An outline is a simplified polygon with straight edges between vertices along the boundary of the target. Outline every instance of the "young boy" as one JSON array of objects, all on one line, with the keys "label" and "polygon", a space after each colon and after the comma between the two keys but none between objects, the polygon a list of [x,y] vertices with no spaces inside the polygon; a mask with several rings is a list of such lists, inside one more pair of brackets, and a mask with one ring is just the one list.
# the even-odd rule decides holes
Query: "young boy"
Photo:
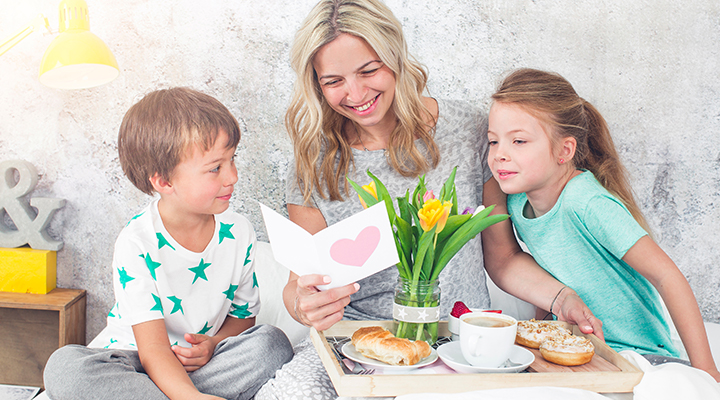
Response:
[{"label": "young boy", "polygon": [[123,119],[118,138],[119,159],[124,172],[136,187],[148,195],[159,194],[141,213],[131,219],[116,241],[113,263],[113,280],[116,303],[109,313],[107,326],[89,346],[66,346],[56,351],[46,365],[44,378],[48,396],[54,400],[75,399],[250,399],[281,366],[292,358],[292,347],[283,332],[271,326],[253,326],[260,306],[257,283],[254,274],[255,234],[249,220],[227,209],[238,176],[233,156],[240,137],[239,124],[222,104],[210,96],[185,88],[174,88],[150,93],[129,110]]}]

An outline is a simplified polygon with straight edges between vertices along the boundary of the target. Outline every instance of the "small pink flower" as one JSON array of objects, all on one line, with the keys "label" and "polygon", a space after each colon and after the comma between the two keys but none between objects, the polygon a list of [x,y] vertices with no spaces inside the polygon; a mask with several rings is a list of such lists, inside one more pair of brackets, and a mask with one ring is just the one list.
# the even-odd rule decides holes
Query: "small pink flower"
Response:
[{"label": "small pink flower", "polygon": [[428,190],[423,197],[423,201],[424,203],[428,202],[428,200],[432,199],[436,199],[432,190]]}]

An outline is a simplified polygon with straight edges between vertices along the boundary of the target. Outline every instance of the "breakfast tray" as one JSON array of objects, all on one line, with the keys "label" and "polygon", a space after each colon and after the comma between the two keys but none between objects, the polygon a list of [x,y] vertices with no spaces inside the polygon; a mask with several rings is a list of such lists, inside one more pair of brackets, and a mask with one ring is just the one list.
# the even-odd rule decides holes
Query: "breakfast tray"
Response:
[{"label": "breakfast tray", "polygon": [[[458,373],[448,374],[356,375],[344,373],[339,361],[335,355],[331,343],[337,338],[349,337],[359,328],[365,326],[381,326],[392,331],[394,321],[340,321],[327,330],[318,332],[313,328],[310,332],[311,339],[330,378],[339,396],[348,397],[387,397],[415,393],[457,393],[477,390],[515,387],[546,386],[577,388],[603,393],[613,393],[630,392],[643,376],[642,372],[593,335],[584,335],[574,326],[560,322],[558,323],[574,330],[574,334],[588,337],[595,346],[595,355],[590,363],[575,367],[565,367],[549,363],[542,358],[537,350],[531,349],[536,359],[525,372],[515,373],[462,374]],[[440,321],[439,326],[439,336],[450,336],[446,321]]]}]

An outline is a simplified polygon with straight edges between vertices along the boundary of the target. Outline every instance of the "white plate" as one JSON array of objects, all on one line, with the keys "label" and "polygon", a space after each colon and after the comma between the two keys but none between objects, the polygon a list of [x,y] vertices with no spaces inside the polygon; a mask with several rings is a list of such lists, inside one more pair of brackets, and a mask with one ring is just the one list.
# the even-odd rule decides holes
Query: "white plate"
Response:
[{"label": "white plate", "polygon": [[342,353],[351,360],[362,364],[367,368],[378,368],[389,369],[395,371],[402,371],[416,369],[431,364],[437,360],[438,354],[436,350],[431,348],[431,353],[429,356],[422,359],[416,364],[409,366],[400,366],[388,364],[381,361],[368,358],[359,353],[351,342],[346,342],[341,349]]},{"label": "white plate", "polygon": [[535,359],[533,353],[522,347],[514,345],[509,359],[513,366],[508,366],[508,363],[496,368],[476,367],[469,364],[464,358],[462,354],[460,342],[450,342],[440,346],[437,350],[438,355],[445,364],[459,373],[511,373],[524,371]]}]

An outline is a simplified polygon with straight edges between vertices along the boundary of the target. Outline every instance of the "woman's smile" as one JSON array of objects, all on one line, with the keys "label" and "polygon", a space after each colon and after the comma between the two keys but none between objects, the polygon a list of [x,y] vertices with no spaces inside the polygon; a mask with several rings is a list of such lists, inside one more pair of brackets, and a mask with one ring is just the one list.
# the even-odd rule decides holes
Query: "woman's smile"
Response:
[{"label": "woman's smile", "polygon": [[379,94],[373,98],[369,101],[362,105],[358,106],[352,106],[348,105],[347,107],[351,108],[357,112],[363,115],[371,113],[375,108],[376,107],[372,107],[376,104],[377,99],[381,96]]}]

